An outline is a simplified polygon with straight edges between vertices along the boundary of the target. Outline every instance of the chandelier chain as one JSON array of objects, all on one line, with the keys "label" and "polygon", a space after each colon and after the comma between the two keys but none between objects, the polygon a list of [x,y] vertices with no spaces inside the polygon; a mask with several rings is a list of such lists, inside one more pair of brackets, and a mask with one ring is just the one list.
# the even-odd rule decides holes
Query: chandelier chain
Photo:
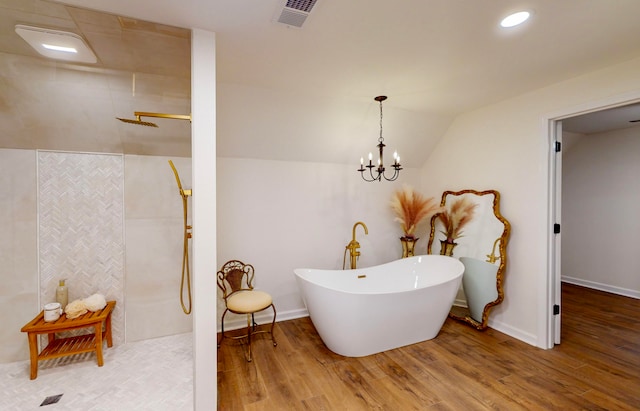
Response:
[{"label": "chandelier chain", "polygon": [[378,140],[380,144],[381,143],[384,141],[383,134],[383,116],[382,101],[379,102],[380,108],[380,136]]}]

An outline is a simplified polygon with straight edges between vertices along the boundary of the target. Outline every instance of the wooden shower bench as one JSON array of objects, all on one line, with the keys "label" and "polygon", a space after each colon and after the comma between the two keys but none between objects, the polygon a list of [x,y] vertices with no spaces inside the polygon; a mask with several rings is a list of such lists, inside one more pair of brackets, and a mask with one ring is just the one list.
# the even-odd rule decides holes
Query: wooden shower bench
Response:
[{"label": "wooden shower bench", "polygon": [[[102,310],[87,313],[74,319],[67,319],[66,314],[62,314],[58,320],[51,322],[44,322],[44,311],[40,312],[34,319],[22,327],[21,331],[28,333],[30,356],[30,380],[37,379],[38,361],[48,359],[89,352],[96,352],[98,366],[104,365],[102,349],[104,335],[108,347],[112,347],[111,315],[116,302],[110,300]],[[56,333],[91,327],[95,328],[93,333],[63,338],[56,338]],[[48,334],[48,344],[39,354],[37,338],[39,334]],[[103,331],[103,321],[105,326]]]}]

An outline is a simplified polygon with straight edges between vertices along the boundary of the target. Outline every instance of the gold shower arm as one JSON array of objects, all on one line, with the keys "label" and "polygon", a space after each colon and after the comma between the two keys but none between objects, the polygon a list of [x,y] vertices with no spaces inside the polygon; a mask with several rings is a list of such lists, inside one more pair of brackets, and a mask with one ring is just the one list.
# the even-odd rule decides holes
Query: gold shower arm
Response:
[{"label": "gold shower arm", "polygon": [[187,120],[191,121],[191,115],[168,114],[166,113],[143,112],[134,112],[134,114],[137,118],[142,117],[152,117],[170,119]]}]

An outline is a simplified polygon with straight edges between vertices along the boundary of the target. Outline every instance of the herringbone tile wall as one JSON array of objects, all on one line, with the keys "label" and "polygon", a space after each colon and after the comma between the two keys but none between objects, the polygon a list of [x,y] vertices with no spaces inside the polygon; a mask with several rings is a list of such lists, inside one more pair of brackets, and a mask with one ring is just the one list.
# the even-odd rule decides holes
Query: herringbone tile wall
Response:
[{"label": "herringbone tile wall", "polygon": [[38,156],[38,186],[40,294],[42,304],[55,300],[55,290],[60,279],[66,279],[69,290],[69,302],[79,298],[84,298],[94,293],[101,293],[109,300],[118,301],[112,319],[114,343],[119,345],[125,341],[124,311],[124,245],[123,198],[124,176],[123,155],[112,155],[39,151]]}]

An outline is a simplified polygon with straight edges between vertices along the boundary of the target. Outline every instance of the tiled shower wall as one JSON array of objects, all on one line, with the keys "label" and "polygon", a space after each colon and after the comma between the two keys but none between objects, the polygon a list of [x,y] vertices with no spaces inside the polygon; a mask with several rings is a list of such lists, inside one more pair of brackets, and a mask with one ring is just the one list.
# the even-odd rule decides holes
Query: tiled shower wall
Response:
[{"label": "tiled shower wall", "polygon": [[0,149],[0,307],[2,317],[0,331],[0,362],[9,362],[28,358],[28,347],[26,335],[20,332],[20,328],[35,315],[38,304],[38,279],[37,246],[36,156],[34,151],[7,149]]},{"label": "tiled shower wall", "polygon": [[[125,185],[126,301],[126,329],[127,341],[135,341],[192,331],[192,316],[183,314],[180,303],[180,291],[183,238],[183,206],[175,178],[166,157],[127,155],[125,159]],[[191,189],[191,158],[172,158],[185,189]],[[188,297],[185,291],[184,302],[188,306]]]},{"label": "tiled shower wall", "polygon": [[96,154],[53,152],[40,151],[38,155],[38,199],[39,233],[40,295],[42,304],[55,300],[55,289],[60,279],[65,279],[69,290],[69,302],[98,293],[103,294],[107,300],[116,300],[116,308],[112,316],[113,339],[115,344],[123,344],[125,335],[124,278],[124,212],[123,201],[124,179],[123,156]]}]

